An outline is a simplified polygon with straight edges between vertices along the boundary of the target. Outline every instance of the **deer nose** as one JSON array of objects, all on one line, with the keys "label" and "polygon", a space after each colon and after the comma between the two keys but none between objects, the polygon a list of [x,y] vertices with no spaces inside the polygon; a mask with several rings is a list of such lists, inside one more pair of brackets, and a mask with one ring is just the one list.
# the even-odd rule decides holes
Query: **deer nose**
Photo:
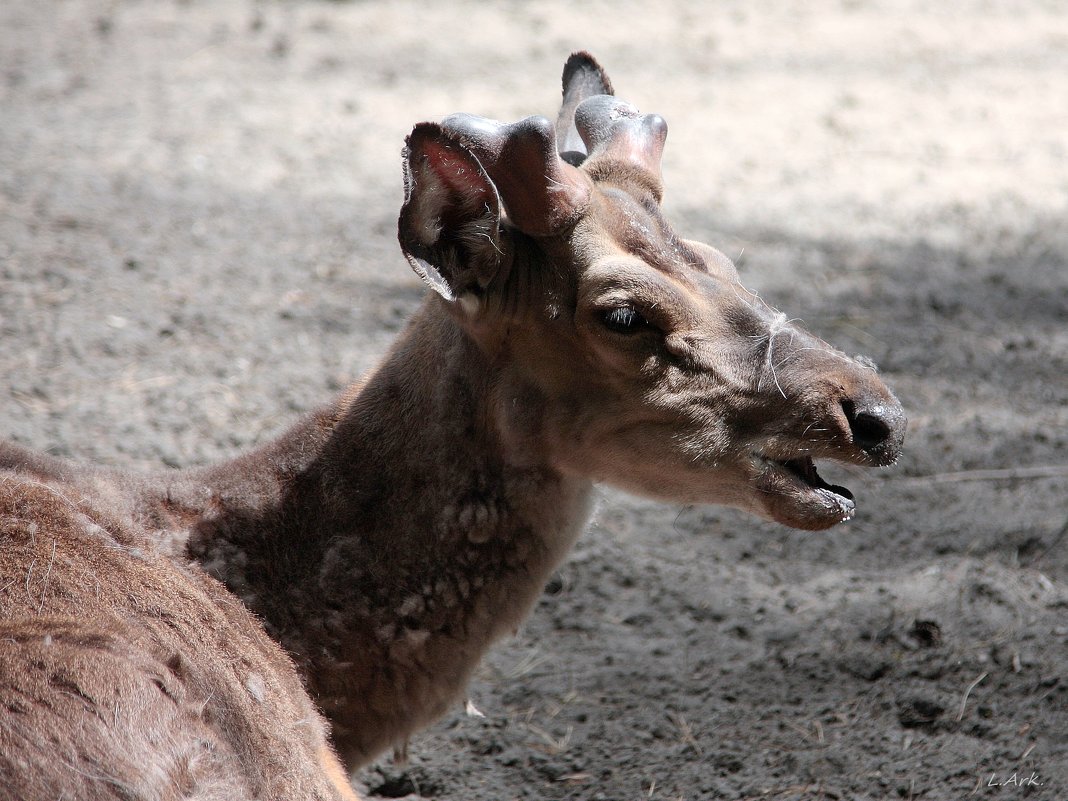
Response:
[{"label": "deer nose", "polygon": [[898,456],[904,437],[907,421],[903,408],[897,401],[880,398],[868,400],[846,399],[842,401],[841,405],[851,432],[853,444],[867,454],[877,465],[886,465],[892,463]]}]

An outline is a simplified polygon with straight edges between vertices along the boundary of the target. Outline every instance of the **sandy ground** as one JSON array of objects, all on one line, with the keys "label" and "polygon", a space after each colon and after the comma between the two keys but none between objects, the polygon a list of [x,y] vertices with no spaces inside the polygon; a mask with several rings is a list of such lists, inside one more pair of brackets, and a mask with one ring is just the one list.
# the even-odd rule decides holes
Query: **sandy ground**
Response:
[{"label": "sandy ground", "polygon": [[0,435],[60,454],[135,467],[202,464],[262,441],[373,365],[423,292],[394,243],[401,194],[399,148],[412,123],[461,110],[507,119],[555,111],[561,64],[572,49],[589,48],[608,66],[620,96],[669,120],[665,210],[682,234],[713,243],[738,259],[746,283],[842,348],[874,357],[911,412],[906,456],[891,471],[845,475],[861,506],[854,522],[821,535],[790,531],[723,509],[656,505],[605,490],[596,520],[522,632],[490,656],[470,692],[483,719],[457,711],[414,741],[406,768],[383,762],[356,777],[372,798],[509,799],[1068,799],[1068,11],[1061,1],[966,0],[944,4],[882,0],[684,3],[451,2],[128,2],[8,0],[0,5]]}]

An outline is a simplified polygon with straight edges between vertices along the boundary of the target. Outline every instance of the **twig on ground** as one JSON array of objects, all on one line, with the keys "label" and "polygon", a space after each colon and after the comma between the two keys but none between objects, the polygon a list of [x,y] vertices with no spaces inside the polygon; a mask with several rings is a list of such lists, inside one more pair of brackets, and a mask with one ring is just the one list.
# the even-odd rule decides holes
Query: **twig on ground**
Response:
[{"label": "twig on ground", "polygon": [[941,473],[922,476],[909,476],[891,477],[886,480],[896,483],[917,484],[940,484],[979,481],[1026,480],[1068,477],[1068,465],[1041,465],[1006,468],[981,469]]},{"label": "twig on ground", "polygon": [[973,689],[989,675],[985,671],[971,682],[965,690],[961,700],[960,707],[956,719],[958,722],[962,720],[964,715],[968,698]]}]

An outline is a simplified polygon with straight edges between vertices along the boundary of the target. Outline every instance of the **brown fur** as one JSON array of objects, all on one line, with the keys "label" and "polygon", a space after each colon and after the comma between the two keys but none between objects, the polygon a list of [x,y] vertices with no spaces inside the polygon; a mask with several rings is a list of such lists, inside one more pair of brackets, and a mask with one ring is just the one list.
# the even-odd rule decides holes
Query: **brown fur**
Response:
[{"label": "brown fur", "polygon": [[[323,723],[301,687],[290,660],[225,588],[194,566],[162,557],[140,524],[110,504],[102,510],[75,484],[46,483],[26,470],[0,473],[0,797],[30,801],[58,798],[93,799],[169,798],[212,799],[255,798],[345,798],[337,786],[309,767],[329,748]],[[6,448],[3,461],[12,463],[15,449]]]},{"label": "brown fur", "polygon": [[[316,704],[347,769],[355,768],[432,720],[460,697],[473,669],[491,642],[518,626],[587,521],[593,483],[603,481],[657,497],[741,506],[790,525],[826,529],[852,509],[842,496],[797,477],[811,455],[862,464],[886,464],[896,458],[906,425],[901,407],[869,367],[840,354],[746,292],[723,254],[675,236],[650,191],[664,127],[627,106],[624,124],[592,118],[604,99],[584,108],[587,93],[612,89],[594,60],[581,54],[565,74],[565,114],[580,113],[615,154],[639,154],[637,162],[613,171],[604,157],[586,172],[581,149],[561,161],[547,121],[507,127],[466,116],[416,127],[406,152],[406,198],[399,225],[403,250],[436,293],[430,296],[374,374],[267,446],[216,467],[139,478],[80,467],[0,444],[0,703],[8,708],[0,732],[0,778],[23,799],[73,798],[345,798],[345,772],[333,758]],[[526,182],[539,183],[539,203],[560,200],[542,219],[503,218]],[[525,160],[493,162],[514,143],[520,137]],[[620,310],[636,314],[633,330],[609,323]],[[568,192],[553,193],[544,176],[564,177]]]}]

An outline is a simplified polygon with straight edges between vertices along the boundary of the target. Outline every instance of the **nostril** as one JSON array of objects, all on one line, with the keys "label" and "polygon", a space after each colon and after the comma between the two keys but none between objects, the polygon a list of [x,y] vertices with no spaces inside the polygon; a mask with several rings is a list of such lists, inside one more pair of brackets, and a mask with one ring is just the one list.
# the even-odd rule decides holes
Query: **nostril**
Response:
[{"label": "nostril", "polygon": [[880,445],[887,440],[891,432],[890,426],[877,416],[861,412],[851,422],[851,426],[855,443],[864,450],[870,450]]},{"label": "nostril", "polygon": [[892,435],[892,427],[879,413],[880,409],[858,410],[854,402],[849,400],[842,401],[842,407],[849,424],[854,444],[865,451],[872,451],[884,443]]}]

